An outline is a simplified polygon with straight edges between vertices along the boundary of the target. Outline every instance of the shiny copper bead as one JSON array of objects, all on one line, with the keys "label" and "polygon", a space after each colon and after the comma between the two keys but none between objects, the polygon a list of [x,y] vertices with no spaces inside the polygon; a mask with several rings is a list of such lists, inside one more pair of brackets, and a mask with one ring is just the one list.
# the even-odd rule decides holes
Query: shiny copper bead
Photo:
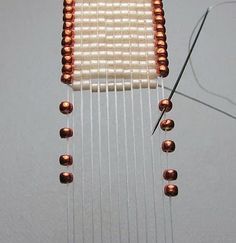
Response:
[{"label": "shiny copper bead", "polygon": [[163,152],[167,152],[168,153],[176,151],[175,150],[175,146],[176,148],[174,141],[170,140],[166,140],[162,142],[162,148]]},{"label": "shiny copper bead", "polygon": [[169,72],[169,70],[168,66],[164,65],[160,65],[159,68],[158,73],[162,78],[163,76],[163,78],[168,76]]},{"label": "shiny copper bead", "polygon": [[73,5],[68,5],[64,7],[63,11],[64,15],[66,13],[74,13],[75,9]]},{"label": "shiny copper bead", "polygon": [[63,29],[62,36],[63,37],[68,37],[66,36],[70,37],[73,37],[74,35],[74,31],[70,29],[65,29],[64,31]]},{"label": "shiny copper bead", "polygon": [[160,24],[156,24],[155,29],[157,32],[161,32],[165,33],[166,31],[165,27],[163,26],[165,25]]},{"label": "shiny copper bead", "polygon": [[64,22],[69,21],[74,21],[74,14],[72,13],[65,13],[63,16],[63,21],[66,21]]},{"label": "shiny copper bead", "polygon": [[163,8],[159,7],[155,8],[153,10],[154,15],[159,15],[164,16],[164,12]]},{"label": "shiny copper bead", "polygon": [[64,29],[73,29],[74,27],[74,23],[71,21],[66,21],[65,23],[64,21],[63,28]]},{"label": "shiny copper bead", "polygon": [[166,41],[166,37],[165,33],[161,32],[155,32],[155,37],[157,41],[162,40],[162,41]]},{"label": "shiny copper bead", "polygon": [[167,49],[167,45],[166,41],[160,40],[155,40],[155,46],[158,47],[164,48]]},{"label": "shiny copper bead", "polygon": [[63,64],[62,71],[64,73],[72,73],[73,71],[73,65],[69,64],[65,64],[64,66]]},{"label": "shiny copper bead", "polygon": [[163,4],[161,0],[153,0],[152,3],[152,5],[156,8],[162,8],[163,6]]},{"label": "shiny copper bead", "polygon": [[177,179],[178,175],[177,171],[173,169],[168,169],[164,171],[163,174],[163,178],[168,181],[172,181]]},{"label": "shiny copper bead", "polygon": [[61,138],[68,138],[73,136],[73,130],[70,128],[66,128],[68,127],[60,129],[60,132],[59,133]]},{"label": "shiny copper bead", "polygon": [[59,177],[61,183],[63,184],[67,184],[73,182],[73,174],[68,172],[62,172]]},{"label": "shiny copper bead", "polygon": [[72,75],[67,73],[63,73],[61,77],[61,82],[65,83],[66,84],[71,84],[73,80],[72,77]]},{"label": "shiny copper bead", "polygon": [[62,39],[62,40],[61,44],[64,46],[69,46],[73,45],[74,41],[72,37],[66,36]]},{"label": "shiny copper bead", "polygon": [[172,184],[169,184],[164,187],[164,191],[165,195],[169,197],[173,197],[178,195],[178,187],[176,185]]},{"label": "shiny copper bead", "polygon": [[62,154],[59,158],[59,161],[62,166],[71,166],[73,163],[73,157],[71,155],[65,154],[63,156]]},{"label": "shiny copper bead", "polygon": [[157,62],[158,66],[165,65],[163,66],[168,66],[169,64],[168,58],[165,56],[158,56],[156,59],[156,64]]},{"label": "shiny copper bead", "polygon": [[64,114],[70,114],[73,110],[73,104],[67,101],[64,101],[60,103],[59,108],[60,112]]},{"label": "shiny copper bead", "polygon": [[69,46],[66,46],[61,49],[61,54],[64,55],[72,55],[73,49],[73,48]]},{"label": "shiny copper bead", "polygon": [[161,47],[157,47],[156,49],[156,53],[158,56],[158,57],[162,56],[167,57],[168,55],[168,53],[166,49]]},{"label": "shiny copper bead", "polygon": [[157,15],[153,17],[153,19],[154,23],[159,24],[160,24],[164,25],[165,23],[165,17],[161,15]]},{"label": "shiny copper bead", "polygon": [[62,57],[62,63],[63,65],[68,64],[72,64],[74,60],[73,56],[69,55],[66,55]]},{"label": "shiny copper bead", "polygon": [[163,131],[171,131],[174,127],[175,125],[173,120],[171,119],[166,119],[162,121],[161,120],[160,126]]},{"label": "shiny copper bead", "polygon": [[171,101],[172,100],[166,99],[162,99],[161,101],[160,99],[159,106],[159,110],[162,111],[165,109],[165,112],[168,112],[172,109],[173,105]]},{"label": "shiny copper bead", "polygon": [[64,0],[64,7],[69,6],[74,6],[75,5],[75,1],[73,0]]}]

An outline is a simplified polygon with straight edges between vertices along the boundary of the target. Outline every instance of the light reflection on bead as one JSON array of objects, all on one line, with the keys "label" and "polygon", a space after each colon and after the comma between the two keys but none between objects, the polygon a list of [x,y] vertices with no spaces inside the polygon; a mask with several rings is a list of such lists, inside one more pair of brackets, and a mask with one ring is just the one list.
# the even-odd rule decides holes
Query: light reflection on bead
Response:
[{"label": "light reflection on bead", "polygon": [[160,126],[163,131],[171,131],[174,127],[175,125],[173,120],[171,119],[166,119],[162,121],[161,120]]},{"label": "light reflection on bead", "polygon": [[168,169],[164,171],[163,174],[163,178],[168,181],[172,181],[177,180],[178,174],[176,170],[172,169]]},{"label": "light reflection on bead", "polygon": [[73,163],[73,157],[71,155],[65,154],[63,156],[62,154],[59,158],[59,161],[62,166],[71,166]]},{"label": "light reflection on bead", "polygon": [[171,101],[172,100],[166,99],[162,99],[161,101],[160,99],[159,106],[159,110],[162,111],[165,109],[165,112],[168,112],[172,109],[173,105]]},{"label": "light reflection on bead", "polygon": [[162,142],[162,148],[163,152],[164,152],[168,153],[176,151],[175,150],[175,146],[176,148],[174,141],[170,140],[166,140]]},{"label": "light reflection on bead", "polygon": [[165,195],[169,197],[173,197],[178,195],[178,187],[176,185],[172,184],[169,184],[164,187],[164,191]]},{"label": "light reflection on bead", "polygon": [[67,184],[73,182],[73,174],[68,172],[62,172],[59,177],[61,183],[63,184]]},{"label": "light reflection on bead", "polygon": [[67,101],[64,101],[60,103],[59,108],[60,112],[64,114],[70,114],[73,110],[73,104]]},{"label": "light reflection on bead", "polygon": [[70,128],[65,127],[65,128],[60,129],[60,132],[59,133],[61,138],[68,138],[73,136],[73,130]]}]

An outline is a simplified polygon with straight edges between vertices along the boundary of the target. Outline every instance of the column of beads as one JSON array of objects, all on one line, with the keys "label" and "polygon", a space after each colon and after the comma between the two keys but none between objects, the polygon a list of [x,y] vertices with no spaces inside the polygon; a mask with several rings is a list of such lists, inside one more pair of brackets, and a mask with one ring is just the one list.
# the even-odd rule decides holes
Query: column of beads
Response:
[{"label": "column of beads", "polygon": [[[173,169],[165,169],[163,173],[163,177],[168,183],[169,184],[165,185],[164,190],[165,195],[169,197],[177,196],[178,194],[178,187],[174,184],[173,184],[169,182],[174,181],[177,179],[178,175],[177,171]],[[162,143],[162,151],[166,153],[174,152],[176,147],[174,141],[167,139],[169,140],[164,140]],[[164,132],[171,131],[174,127],[175,125],[173,120],[171,119],[165,119],[160,122],[160,127]],[[162,111],[168,112],[171,111],[173,105],[172,104],[171,100],[167,99],[162,99],[159,103],[159,109],[162,113]]]},{"label": "column of beads", "polygon": [[[64,24],[63,23],[62,42],[62,72],[61,81],[66,84],[72,84],[73,68],[74,59],[73,57],[74,35],[74,22],[75,0],[64,0],[63,18]],[[65,115],[69,115],[73,110],[73,104],[68,101],[62,101],[59,106],[60,112]],[[62,166],[71,166],[73,163],[73,159],[72,155],[68,154],[64,154],[59,157],[59,161]],[[73,182],[73,174],[69,172],[62,172],[59,177],[61,184],[67,184]],[[73,136],[73,129],[68,127],[60,128],[59,134],[62,139],[68,139]]]},{"label": "column of beads", "polygon": [[63,18],[64,24],[63,23],[62,42],[62,52],[61,50],[62,56],[62,70],[61,81],[66,84],[71,84],[73,80],[74,59],[73,55],[74,47],[74,23],[75,15],[74,17],[75,9],[75,0],[64,0]]},{"label": "column of beads", "polygon": [[154,42],[156,61],[157,67],[156,71],[159,77],[164,77],[168,76],[169,72],[168,64],[169,66],[167,47],[166,37],[165,20],[163,6],[162,0],[152,0],[152,8],[153,18],[154,38]]}]

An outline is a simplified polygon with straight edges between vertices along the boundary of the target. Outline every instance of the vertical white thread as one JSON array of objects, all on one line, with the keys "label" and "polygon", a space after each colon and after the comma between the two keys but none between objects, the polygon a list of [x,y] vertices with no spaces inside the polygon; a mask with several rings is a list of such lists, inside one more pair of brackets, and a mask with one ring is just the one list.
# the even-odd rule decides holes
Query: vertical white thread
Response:
[{"label": "vertical white thread", "polygon": [[[81,214],[82,220],[82,239],[83,243],[85,243],[84,223],[84,135],[83,118],[83,89],[82,80],[81,78],[80,96],[80,104],[81,108],[80,112],[81,126],[81,181],[82,199],[82,205],[81,203],[82,211],[82,216]],[[82,33],[83,25],[83,21],[81,21],[81,26],[80,43],[82,49],[83,44]],[[82,0],[82,15],[81,19],[83,19],[83,10],[84,0]]]},{"label": "vertical white thread", "polygon": [[[133,83],[133,73],[130,67],[131,75],[131,104],[132,122],[132,130],[133,148],[134,158],[134,162],[135,184],[135,207],[136,207],[135,211],[136,217],[136,221],[137,243],[139,243],[139,234],[138,232],[139,228],[138,215],[139,217],[138,210],[137,193],[137,159],[136,142],[135,130],[134,113],[134,100]],[[129,41],[129,43],[130,59],[131,59],[131,46]],[[129,20],[129,22],[129,33],[131,39],[130,22]],[[130,2],[129,4],[129,9],[130,7]],[[130,64],[131,64],[131,60],[130,60]],[[137,14],[137,9],[136,12]],[[137,6],[137,3],[136,4]]]},{"label": "vertical white thread", "polygon": [[[166,218],[165,207],[164,196],[165,198],[163,189],[164,187],[164,180],[162,175],[163,167],[163,163],[161,153],[162,155],[161,142],[161,137],[160,128],[158,128],[159,146],[159,153],[160,167],[161,171],[160,175],[162,188],[162,194],[161,192],[162,198],[163,215],[163,219],[164,237],[164,242],[166,243],[167,241],[167,233]],[[161,83],[160,83],[160,79],[163,81],[161,78],[158,78],[157,80],[158,84],[158,88],[159,86],[163,87],[163,82]],[[158,104],[157,104],[158,106],[160,101],[159,94],[159,88],[157,90],[157,94]],[[161,90],[162,96],[161,100],[162,99],[164,98],[163,89],[163,88]]]},{"label": "vertical white thread", "polygon": [[[127,149],[128,145],[127,130],[127,126],[126,109],[126,105],[125,88],[125,83],[124,78],[122,79],[123,87],[122,93],[123,97],[123,107],[124,123],[125,141],[125,157],[126,175],[126,181],[127,199],[127,218],[128,236],[128,242],[130,243],[130,228],[129,211],[130,200],[129,189],[129,179],[128,170],[129,172],[128,165],[128,153]],[[121,35],[123,34],[122,32]],[[123,71],[124,73],[124,68]]]},{"label": "vertical white thread", "polygon": [[[102,188],[101,171],[102,167],[101,148],[101,118],[100,101],[100,90],[99,85],[100,73],[99,55],[99,51],[98,52],[98,63],[97,61],[98,69],[98,74],[97,78],[98,92],[98,128],[99,146],[98,144],[99,154],[99,174],[100,192],[100,214],[101,232],[101,243],[103,242],[103,218],[102,201]],[[97,1],[97,7],[96,11],[97,15],[97,19],[98,20],[99,16],[98,5],[99,1]],[[97,21],[97,22],[97,39],[99,40],[99,33],[98,28],[99,30],[98,21]],[[97,45],[99,50],[99,41],[98,41]]]},{"label": "vertical white thread", "polygon": [[[107,143],[108,161],[108,174],[109,192],[109,224],[110,242],[112,243],[112,216],[111,218],[112,210],[112,206],[111,187],[111,160],[110,141],[110,123],[109,118],[110,120],[109,105],[109,100],[108,81],[108,76],[107,71],[108,67],[107,63],[107,59],[105,60],[106,76],[106,80],[105,78],[106,86],[106,107],[107,131]],[[105,21],[105,39],[107,35],[107,21]],[[106,49],[106,57],[107,55],[107,47]]]},{"label": "vertical white thread", "polygon": [[[117,163],[117,167],[118,189],[118,214],[119,220],[118,218],[119,224],[119,243],[122,243],[121,238],[121,221],[120,204],[120,151],[118,135],[119,133],[119,126],[118,113],[117,96],[117,86],[115,85],[115,91],[114,89],[115,95],[115,124],[116,132],[115,130],[116,136],[115,134],[116,142],[116,149]],[[113,44],[113,54],[114,56],[115,49]],[[115,39],[114,36],[114,31],[113,34],[113,40]],[[116,84],[116,73],[115,75],[115,82]],[[114,20],[113,18],[113,22],[114,24]]]},{"label": "vertical white thread", "polygon": [[[153,136],[151,136],[151,155],[152,165],[152,169],[153,193],[153,201],[154,211],[155,229],[155,236],[156,242],[158,241],[157,236],[157,212],[156,207],[155,192],[155,188],[156,182],[155,184],[154,162],[155,164],[154,157],[154,151]],[[150,130],[151,132],[152,126],[152,117],[151,104],[150,87],[150,81],[148,61],[147,53],[146,52],[147,70],[147,74],[148,88],[148,92],[149,110],[149,121]],[[147,31],[147,22],[145,25],[145,44],[147,48],[147,35],[146,37]],[[152,11],[151,6],[151,2],[150,5],[150,12]]]}]

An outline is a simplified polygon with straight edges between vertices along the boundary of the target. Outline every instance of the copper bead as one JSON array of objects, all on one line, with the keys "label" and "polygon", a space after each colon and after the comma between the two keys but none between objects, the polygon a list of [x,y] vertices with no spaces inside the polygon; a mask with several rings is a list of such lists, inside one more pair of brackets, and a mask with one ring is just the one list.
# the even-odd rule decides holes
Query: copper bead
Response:
[{"label": "copper bead", "polygon": [[174,141],[170,140],[166,140],[162,142],[162,148],[163,152],[165,152],[169,153],[175,151],[175,146],[176,148]]},{"label": "copper bead", "polygon": [[62,82],[66,84],[72,84],[73,78],[72,80],[72,75],[67,73],[63,73],[61,77],[61,82]]},{"label": "copper bead", "polygon": [[168,52],[167,52],[166,48],[161,47],[157,47],[156,49],[156,53],[158,57],[161,56],[167,57],[168,56]]},{"label": "copper bead", "polygon": [[59,177],[61,183],[63,184],[67,184],[73,182],[73,174],[68,172],[62,172]]},{"label": "copper bead", "polygon": [[159,106],[159,110],[162,111],[165,109],[165,113],[166,112],[172,111],[171,110],[173,106],[172,102],[170,101],[172,100],[166,99],[162,99],[161,101],[160,99]]},{"label": "copper bead", "polygon": [[154,23],[159,24],[165,25],[163,24],[165,24],[165,20],[164,16],[160,15],[157,15],[153,17]]},{"label": "copper bead", "polygon": [[152,5],[153,3],[153,7],[158,8],[162,8],[163,6],[163,4],[161,0],[153,0]]},{"label": "copper bead", "polygon": [[74,34],[73,30],[69,29],[65,29],[64,31],[63,29],[62,36],[63,37],[67,37],[65,36],[72,37],[74,36]]},{"label": "copper bead", "polygon": [[157,31],[165,33],[166,31],[165,27],[163,26],[165,25],[160,24],[156,24],[155,29]]},{"label": "copper bead", "polygon": [[69,64],[64,64],[62,68],[62,72],[65,73],[72,73],[73,71],[73,65]]},{"label": "copper bead", "polygon": [[153,10],[154,15],[159,15],[164,16],[164,12],[163,8],[159,7],[155,8]]},{"label": "copper bead", "polygon": [[178,195],[178,187],[176,185],[172,184],[169,184],[164,187],[164,191],[165,195],[169,197],[173,197]]},{"label": "copper bead", "polygon": [[61,44],[64,46],[71,46],[74,42],[74,41],[73,37],[67,36],[66,36],[62,38],[62,40]]},{"label": "copper bead", "polygon": [[164,78],[165,77],[167,77],[169,73],[169,69],[167,65],[165,65],[161,64],[159,67],[158,72],[157,72],[160,76]]},{"label": "copper bead", "polygon": [[61,138],[68,138],[73,136],[73,130],[70,128],[66,128],[68,127],[60,129],[60,132],[59,133]]},{"label": "copper bead", "polygon": [[74,14],[72,13],[67,13],[69,12],[65,13],[63,17],[63,21],[74,21]]},{"label": "copper bead", "polygon": [[75,1],[73,0],[64,0],[64,7],[68,6],[72,6],[75,5]]},{"label": "copper bead", "polygon": [[161,40],[155,40],[154,45],[155,43],[155,47],[161,47],[167,49],[167,43],[165,41]]},{"label": "copper bead", "polygon": [[[164,66],[168,66],[169,64],[168,58],[165,56],[158,56],[156,60],[156,61],[159,66],[164,65]],[[159,69],[158,70],[160,73]]]},{"label": "copper bead", "polygon": [[74,27],[74,23],[71,21],[65,21],[63,25],[63,29],[73,29]]},{"label": "copper bead", "polygon": [[165,33],[159,31],[155,33],[155,37],[157,40],[161,40],[166,41],[166,37]]},{"label": "copper bead", "polygon": [[160,126],[163,131],[171,131],[174,127],[175,125],[173,120],[171,119],[166,119],[162,121],[161,120]]},{"label": "copper bead", "polygon": [[59,161],[62,166],[71,166],[73,163],[73,157],[71,155],[65,154],[63,156],[62,154],[59,158]]},{"label": "copper bead", "polygon": [[168,169],[164,171],[163,174],[163,178],[168,181],[172,181],[177,179],[178,175],[177,171],[173,169]]},{"label": "copper bead", "polygon": [[69,46],[66,46],[61,49],[61,54],[64,55],[71,55],[73,51],[73,48]]},{"label": "copper bead", "polygon": [[71,103],[67,101],[64,101],[60,103],[59,108],[61,112],[61,113],[65,114],[69,114],[73,111],[73,107],[72,103]]},{"label": "copper bead", "polygon": [[73,5],[66,5],[63,10],[64,15],[66,13],[74,13],[75,9]]},{"label": "copper bead", "polygon": [[62,57],[62,64],[72,64],[74,60],[73,56],[71,55],[66,55]]}]

